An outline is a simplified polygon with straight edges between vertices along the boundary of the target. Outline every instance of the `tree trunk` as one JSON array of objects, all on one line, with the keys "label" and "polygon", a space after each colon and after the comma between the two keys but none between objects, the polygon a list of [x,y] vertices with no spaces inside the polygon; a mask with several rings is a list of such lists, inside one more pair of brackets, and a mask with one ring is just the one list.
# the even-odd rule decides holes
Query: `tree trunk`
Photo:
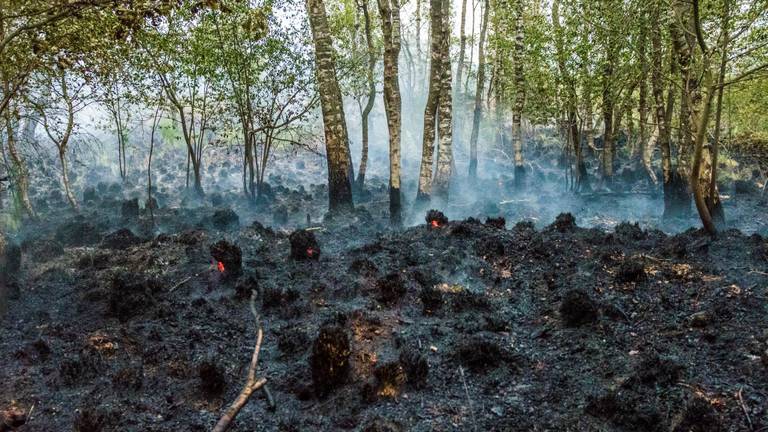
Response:
[{"label": "tree trunk", "polygon": [[69,94],[66,79],[66,75],[61,74],[61,82],[62,96],[67,106],[67,122],[65,131],[57,145],[59,152],[59,157],[62,169],[62,179],[66,197],[69,204],[77,212],[79,207],[71,190],[68,173],[68,166],[66,158],[66,153],[68,148],[68,144],[74,127],[74,110],[73,101]]},{"label": "tree trunk", "polygon": [[[400,163],[401,119],[401,97],[399,85],[399,71],[398,62],[401,45],[400,13],[399,0],[378,0],[379,7],[382,23],[382,28],[384,43],[384,100],[389,136],[389,157],[390,161],[389,168],[390,220],[393,225],[399,225],[401,221]],[[366,31],[370,34],[368,25]],[[373,47],[369,45],[369,49]]]},{"label": "tree trunk", "polygon": [[350,179],[351,170],[349,144],[344,112],[342,96],[336,74],[336,67],[332,42],[323,0],[306,0],[306,4],[315,47],[316,74],[324,124],[329,187],[329,211],[334,213],[353,209],[353,202]]},{"label": "tree trunk", "polygon": [[566,90],[566,115],[568,134],[568,140],[572,147],[573,155],[573,170],[574,190],[578,191],[584,186],[588,187],[586,180],[586,167],[584,163],[581,148],[581,141],[578,130],[576,107],[577,107],[575,83],[573,77],[568,70],[566,62],[567,55],[565,51],[562,27],[560,21],[560,0],[554,0],[552,6],[552,19],[555,35],[555,45],[557,56],[558,68],[564,85]]},{"label": "tree trunk", "polygon": [[78,205],[74,195],[71,189],[70,184],[68,173],[68,164],[66,158],[65,150],[59,150],[59,159],[61,164],[62,172],[62,180],[67,200],[70,205],[74,210],[78,210]]},{"label": "tree trunk", "polygon": [[15,137],[11,117],[6,110],[6,124],[8,151],[13,164],[15,181],[20,200],[23,208],[28,215],[33,219],[37,219],[37,215],[32,205],[29,195],[29,188],[28,173],[26,165],[16,146]]},{"label": "tree trunk", "polygon": [[524,54],[523,37],[524,39],[523,14],[523,0],[517,0],[516,7],[516,31],[514,55],[514,70],[515,88],[516,90],[513,111],[512,137],[513,141],[515,174],[515,184],[518,189],[523,188],[525,177],[525,172],[523,154],[522,150],[523,146],[521,122],[525,98],[525,87],[523,68]]},{"label": "tree trunk", "polygon": [[5,251],[6,247],[6,242],[3,231],[3,227],[0,227],[0,269],[3,271],[0,274],[0,318],[3,318],[7,309],[8,296],[6,278],[7,271],[5,270],[6,262],[6,255]]},{"label": "tree trunk", "polygon": [[467,0],[462,0],[461,11],[459,47],[459,53],[457,71],[455,88],[456,96],[460,93],[463,76],[463,72],[465,64],[465,58],[467,37],[465,28],[466,26],[466,18]]},{"label": "tree trunk", "polygon": [[614,170],[614,131],[613,127],[614,105],[612,86],[613,74],[613,58],[611,54],[612,49],[609,47],[606,56],[605,64],[603,66],[603,82],[602,105],[603,123],[604,121],[602,172],[603,182],[606,186],[611,184]]},{"label": "tree trunk", "polygon": [[[691,119],[690,104],[693,99],[690,93],[696,91],[693,87],[695,83],[691,73],[691,53],[689,42],[684,34],[690,26],[690,8],[681,1],[675,1],[674,8],[675,19],[670,26],[670,32],[675,60],[680,74],[682,86],[680,93],[680,100],[678,136],[678,149],[676,161],[676,165],[672,170],[669,184],[665,191],[666,204],[664,217],[687,217],[691,210],[691,192],[688,180],[690,176],[690,154],[693,143],[693,138],[691,132]],[[684,28],[679,28],[680,24]]]},{"label": "tree trunk", "polygon": [[723,14],[721,28],[721,59],[718,74],[718,81],[715,117],[714,134],[711,155],[711,172],[709,188],[709,194],[706,198],[707,207],[713,219],[715,226],[719,228],[725,226],[725,216],[717,185],[717,174],[719,150],[721,132],[722,110],[723,88],[728,57],[730,6],[729,0],[724,0],[723,7]]},{"label": "tree trunk", "polygon": [[443,62],[441,49],[442,39],[442,0],[430,0],[430,62],[429,89],[424,114],[422,150],[417,195],[416,200],[420,203],[425,203],[429,201],[432,193],[432,187],[435,143],[436,135],[437,108],[440,100],[440,79]]},{"label": "tree trunk", "polygon": [[646,142],[642,150],[642,164],[652,183],[655,185],[658,183],[657,177],[652,165],[652,159],[656,144],[658,140],[659,134],[659,130],[658,126],[655,126],[652,132],[650,138]]},{"label": "tree trunk", "polygon": [[[670,205],[670,195],[667,191],[671,191],[672,183],[671,151],[670,144],[670,128],[664,96],[663,57],[660,24],[662,6],[660,1],[655,1],[653,7],[651,17],[651,45],[652,49],[651,88],[654,101],[654,110],[657,134],[657,142],[661,150],[662,181],[665,194],[665,214]],[[674,62],[671,62],[671,68],[673,68]],[[669,99],[672,99],[670,94]]]},{"label": "tree trunk", "polygon": [[470,149],[469,178],[472,180],[477,178],[477,146],[480,123],[482,119],[482,98],[485,81],[485,41],[490,13],[490,7],[489,0],[484,0],[484,11],[481,23],[480,37],[478,43],[478,68],[476,86],[472,127],[470,139]]},{"label": "tree trunk", "polygon": [[376,54],[374,49],[371,25],[370,14],[368,8],[368,0],[362,0],[358,3],[363,13],[365,33],[368,56],[368,65],[366,73],[366,77],[368,85],[368,97],[366,105],[361,113],[362,121],[361,127],[362,131],[362,143],[361,158],[356,183],[357,190],[362,191],[364,188],[364,184],[367,168],[369,148],[369,116],[374,106],[376,95],[376,89],[374,77],[374,71],[376,63]]},{"label": "tree trunk", "polygon": [[449,188],[454,164],[452,149],[453,132],[452,117],[452,71],[450,57],[450,41],[451,33],[450,18],[451,12],[450,8],[452,4],[450,0],[443,0],[441,15],[441,49],[442,71],[439,84],[440,90],[440,96],[438,104],[438,128],[439,144],[436,170],[434,178],[434,195],[444,202],[448,200]]},{"label": "tree trunk", "polygon": [[647,55],[647,15],[644,9],[641,18],[642,27],[640,33],[638,53],[641,72],[639,87],[638,114],[639,114],[639,142],[633,160],[635,160],[644,167],[650,179],[655,183],[655,175],[650,164],[650,155],[648,158],[648,163],[646,163],[646,155],[650,154],[646,148],[649,144],[647,124],[648,124],[648,106],[647,95],[648,91],[647,78],[649,70]]}]

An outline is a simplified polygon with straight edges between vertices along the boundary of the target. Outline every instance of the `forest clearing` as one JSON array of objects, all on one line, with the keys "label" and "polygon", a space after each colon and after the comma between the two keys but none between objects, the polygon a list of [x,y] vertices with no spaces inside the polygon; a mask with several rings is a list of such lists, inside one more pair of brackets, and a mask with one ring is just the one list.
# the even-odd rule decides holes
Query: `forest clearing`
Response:
[{"label": "forest clearing", "polygon": [[768,1],[755,0],[0,0],[0,432],[223,431],[656,431],[685,432],[768,431]]}]

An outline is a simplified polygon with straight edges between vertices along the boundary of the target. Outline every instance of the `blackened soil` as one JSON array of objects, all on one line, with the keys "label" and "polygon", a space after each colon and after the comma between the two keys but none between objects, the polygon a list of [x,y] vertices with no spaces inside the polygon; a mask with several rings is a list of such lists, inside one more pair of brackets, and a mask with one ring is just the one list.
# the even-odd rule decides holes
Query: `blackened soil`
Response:
[{"label": "blackened soil", "polygon": [[[0,322],[0,412],[21,431],[209,431],[243,386],[256,335],[248,300],[254,291],[265,334],[257,375],[266,378],[278,409],[270,411],[264,395],[258,391],[235,420],[234,431],[746,431],[768,429],[768,241],[729,230],[713,240],[694,229],[675,236],[624,224],[614,232],[581,228],[567,215],[539,231],[531,223],[454,221],[430,230],[425,224],[399,231],[378,231],[357,216],[312,230],[323,253],[318,260],[292,260],[289,233],[219,215],[224,222],[150,236],[128,231],[101,230],[96,222],[80,220],[24,243],[18,293]],[[224,278],[211,258],[211,246],[223,240],[242,249],[242,273]],[[175,218],[171,210],[158,209],[154,218]],[[30,252],[51,251],[44,259]]]}]

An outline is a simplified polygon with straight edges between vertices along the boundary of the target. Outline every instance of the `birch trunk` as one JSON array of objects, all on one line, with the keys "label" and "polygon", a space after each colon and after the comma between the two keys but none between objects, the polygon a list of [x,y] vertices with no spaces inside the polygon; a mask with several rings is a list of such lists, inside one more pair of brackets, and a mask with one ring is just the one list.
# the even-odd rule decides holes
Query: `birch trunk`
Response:
[{"label": "birch trunk", "polygon": [[401,124],[401,97],[399,85],[399,71],[398,62],[401,45],[401,33],[399,0],[378,0],[380,15],[381,15],[384,44],[384,102],[389,135],[389,168],[390,220],[392,224],[397,225],[401,224],[400,160]]},{"label": "birch trunk", "polygon": [[442,0],[430,0],[430,60],[429,89],[424,114],[422,149],[417,196],[417,202],[424,203],[430,200],[432,192],[433,169],[436,132],[437,109],[440,97],[440,78],[443,62],[441,50],[442,38]]},{"label": "birch trunk", "polygon": [[485,81],[485,41],[490,13],[490,9],[489,0],[485,0],[483,4],[484,12],[481,21],[481,26],[480,37],[478,43],[478,68],[476,86],[472,127],[470,139],[470,149],[469,178],[472,180],[477,178],[477,145],[479,133],[479,129],[482,118],[482,98]]},{"label": "birch trunk", "polygon": [[306,0],[306,4],[315,47],[316,74],[321,104],[324,125],[329,186],[329,210],[334,213],[353,209],[353,202],[350,179],[351,167],[348,135],[346,125],[342,97],[336,74],[336,68],[331,37],[323,0]]},{"label": "birch trunk", "polygon": [[362,151],[356,183],[357,190],[362,191],[364,188],[365,177],[367,169],[369,145],[369,116],[374,106],[376,94],[376,88],[374,78],[374,71],[376,63],[376,54],[374,48],[372,34],[370,15],[368,8],[368,0],[361,0],[360,6],[363,13],[365,34],[368,53],[368,67],[366,72],[368,85],[368,99],[365,107],[362,112]]},{"label": "birch trunk", "polygon": [[451,0],[443,0],[441,14],[441,38],[440,51],[442,68],[439,85],[440,97],[438,103],[438,128],[439,144],[436,170],[434,178],[434,195],[445,202],[448,198],[449,189],[453,168],[453,162],[452,144],[453,136],[452,113],[452,72],[450,57],[450,39],[451,35],[450,18]]},{"label": "birch trunk", "polygon": [[459,95],[463,76],[463,72],[465,64],[466,45],[467,39],[465,27],[466,25],[466,18],[467,0],[462,0],[461,9],[459,48],[459,53],[457,70],[455,88],[456,95]]},{"label": "birch trunk", "polygon": [[517,0],[516,7],[516,31],[514,55],[514,65],[515,85],[516,91],[513,110],[513,115],[512,134],[514,154],[515,176],[515,184],[517,188],[522,188],[524,184],[525,172],[523,155],[522,124],[522,112],[524,107],[525,97],[525,85],[523,68],[524,54],[524,49],[523,42],[524,38],[523,15],[523,0]]}]

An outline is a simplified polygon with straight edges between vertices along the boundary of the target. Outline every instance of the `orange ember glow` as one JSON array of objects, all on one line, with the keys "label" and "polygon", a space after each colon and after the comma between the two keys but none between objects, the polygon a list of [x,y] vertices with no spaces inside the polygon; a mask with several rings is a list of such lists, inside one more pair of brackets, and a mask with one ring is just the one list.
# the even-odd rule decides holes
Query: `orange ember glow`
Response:
[{"label": "orange ember glow", "polygon": [[307,248],[306,252],[308,257],[312,257],[314,255],[315,251],[313,248]]},{"label": "orange ember glow", "polygon": [[436,220],[432,220],[430,223],[432,227],[436,228],[440,227],[440,223]]},{"label": "orange ember glow", "polygon": [[225,268],[224,264],[220,261],[217,261],[217,267],[218,271],[222,273],[225,272]]}]

